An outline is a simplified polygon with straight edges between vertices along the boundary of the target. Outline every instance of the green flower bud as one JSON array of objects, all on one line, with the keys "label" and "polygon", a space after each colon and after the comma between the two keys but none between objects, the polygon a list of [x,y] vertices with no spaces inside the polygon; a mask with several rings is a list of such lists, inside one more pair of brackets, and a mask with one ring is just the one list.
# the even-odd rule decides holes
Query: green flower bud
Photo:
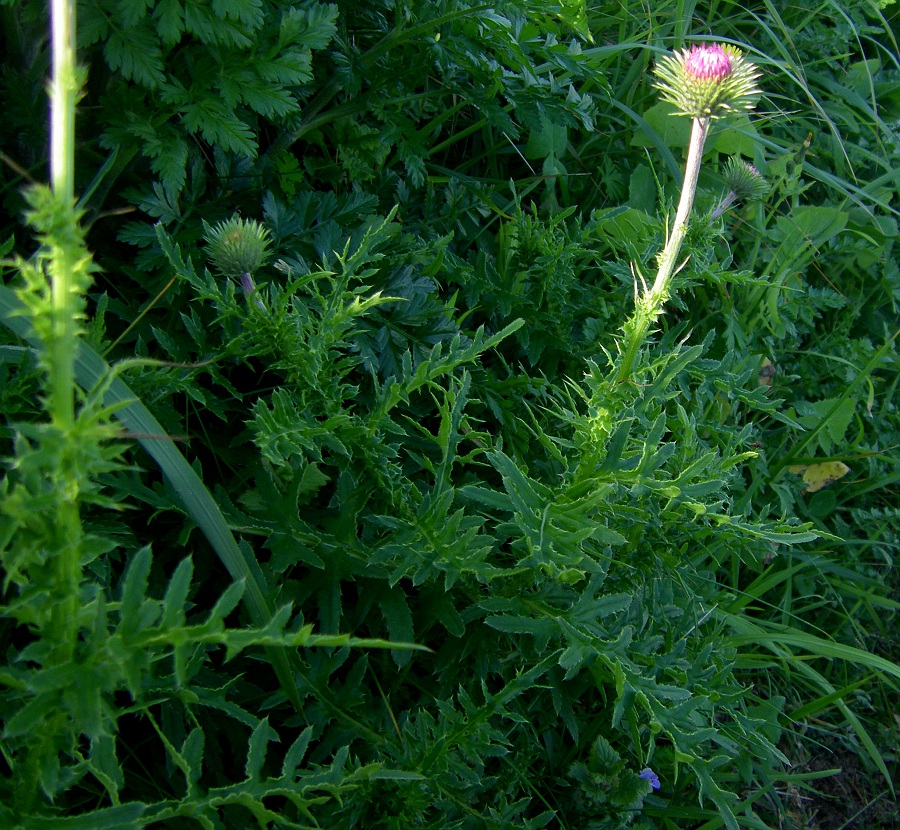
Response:
[{"label": "green flower bud", "polygon": [[754,166],[742,160],[733,157],[727,162],[724,173],[729,190],[735,194],[735,198],[744,201],[750,201],[764,198],[769,192],[770,187],[767,181]]},{"label": "green flower bud", "polygon": [[268,230],[255,220],[243,220],[236,215],[230,219],[211,226],[204,221],[204,236],[208,244],[209,257],[218,271],[225,276],[239,276],[253,273],[265,264],[269,256],[270,235]]},{"label": "green flower bud", "polygon": [[735,201],[750,201],[764,198],[769,192],[769,184],[754,166],[744,161],[732,157],[728,161],[724,172],[729,191],[711,215],[709,219],[715,219],[722,215]]},{"label": "green flower bud", "polygon": [[729,112],[751,108],[760,92],[754,84],[760,73],[752,63],[746,60],[740,50],[730,45],[700,44],[659,60],[654,70],[657,80],[653,85],[661,91],[663,100],[675,105],[678,113],[696,118],[712,118],[721,117]]}]

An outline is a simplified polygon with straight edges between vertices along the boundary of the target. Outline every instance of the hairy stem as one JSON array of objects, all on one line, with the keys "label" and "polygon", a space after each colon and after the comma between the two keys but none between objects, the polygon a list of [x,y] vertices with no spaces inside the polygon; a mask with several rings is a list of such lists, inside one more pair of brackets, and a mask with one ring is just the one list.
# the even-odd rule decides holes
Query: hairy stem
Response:
[{"label": "hairy stem", "polygon": [[50,167],[52,188],[59,213],[57,222],[60,238],[54,241],[49,268],[51,283],[52,313],[52,334],[50,344],[50,373],[49,406],[52,418],[62,428],[70,428],[74,422],[74,365],[77,331],[76,310],[73,303],[75,290],[73,274],[76,266],[77,254],[69,226],[74,223],[74,178],[75,106],[78,93],[77,71],[75,61],[75,3],[71,0],[51,0],[53,68],[51,95],[51,149]]},{"label": "hairy stem", "polygon": [[651,324],[657,319],[669,295],[671,282],[686,233],[696,191],[703,150],[709,128],[710,117],[694,118],[681,195],[674,222],[666,244],[660,256],[657,274],[653,285],[638,299],[634,314],[625,327],[625,342],[616,378],[619,383],[630,379],[633,373],[638,354]]}]

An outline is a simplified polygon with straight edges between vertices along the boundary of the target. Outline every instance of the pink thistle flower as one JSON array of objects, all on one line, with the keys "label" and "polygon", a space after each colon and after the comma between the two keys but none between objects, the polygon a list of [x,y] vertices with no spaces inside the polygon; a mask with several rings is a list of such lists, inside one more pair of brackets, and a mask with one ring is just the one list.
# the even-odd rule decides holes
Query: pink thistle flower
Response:
[{"label": "pink thistle flower", "polygon": [[661,98],[677,106],[677,113],[696,118],[718,118],[732,111],[752,108],[759,91],[754,84],[760,74],[754,65],[745,59],[741,51],[729,44],[724,45],[704,43],[660,58],[654,70],[657,79],[654,85],[661,91]]},{"label": "pink thistle flower", "polygon": [[705,44],[692,46],[684,62],[684,72],[696,80],[705,81],[721,81],[732,73],[732,60],[720,45],[714,44],[709,46]]}]

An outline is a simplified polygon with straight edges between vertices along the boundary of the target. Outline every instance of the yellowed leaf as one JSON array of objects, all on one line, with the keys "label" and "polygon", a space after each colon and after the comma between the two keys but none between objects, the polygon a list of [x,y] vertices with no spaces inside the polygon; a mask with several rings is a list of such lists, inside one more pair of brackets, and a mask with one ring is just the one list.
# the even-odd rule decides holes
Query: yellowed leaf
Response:
[{"label": "yellowed leaf", "polygon": [[813,493],[822,489],[845,476],[851,469],[841,461],[832,461],[809,465],[793,465],[788,468],[789,472],[796,474],[802,474],[804,484],[803,492]]}]

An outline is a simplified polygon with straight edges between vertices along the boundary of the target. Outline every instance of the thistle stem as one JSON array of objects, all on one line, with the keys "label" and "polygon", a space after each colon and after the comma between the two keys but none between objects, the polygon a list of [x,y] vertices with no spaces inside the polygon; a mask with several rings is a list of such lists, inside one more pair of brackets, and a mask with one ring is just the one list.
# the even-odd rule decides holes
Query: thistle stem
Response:
[{"label": "thistle stem", "polygon": [[[80,590],[84,536],[79,509],[81,471],[73,461],[81,450],[75,414],[75,365],[80,307],[79,271],[84,271],[86,259],[74,196],[75,107],[79,91],[78,73],[75,61],[75,0],[51,0],[52,56],[50,154],[50,200],[46,188],[36,187],[34,224],[44,247],[38,259],[48,280],[49,308],[42,304],[38,313],[43,349],[42,359],[47,371],[45,407],[55,434],[44,451],[42,493],[32,498],[42,500],[42,518],[46,524],[42,549],[50,567],[45,576],[40,565],[22,599],[34,615],[33,627],[48,649],[39,660],[43,678],[56,669],[73,672],[68,677],[79,676],[72,669],[82,627]],[[31,738],[20,768],[15,768],[14,809],[21,814],[31,813],[40,802],[48,771],[55,774],[60,768],[56,755],[71,743],[69,715],[62,706],[34,714],[28,731]],[[22,527],[29,528],[27,515]],[[37,511],[37,500],[29,510]]]},{"label": "thistle stem", "polygon": [[710,220],[718,219],[737,199],[737,195],[734,191],[730,191],[710,216]]},{"label": "thistle stem", "polygon": [[693,207],[703,150],[710,125],[710,117],[694,118],[680,201],[669,239],[661,258],[658,273],[651,291],[652,296],[660,298],[660,306],[666,298],[674,269],[687,229],[687,225]]},{"label": "thistle stem", "polygon": [[58,213],[58,233],[54,233],[49,268],[51,282],[52,336],[48,345],[50,352],[50,373],[49,406],[53,419],[63,428],[70,428],[74,422],[74,364],[77,333],[73,293],[75,289],[73,276],[77,255],[72,242],[74,235],[68,231],[76,221],[74,209],[74,181],[75,109],[78,87],[75,54],[76,8],[74,0],[52,0],[52,54],[50,175]]},{"label": "thistle stem", "polygon": [[53,71],[51,95],[51,179],[54,192],[63,202],[74,198],[74,140],[75,106],[78,89],[75,60],[75,3],[70,0],[52,0],[52,41]]},{"label": "thistle stem", "polygon": [[258,295],[257,288],[252,276],[249,272],[244,272],[240,277],[241,286],[248,300],[252,300],[259,310],[265,311],[265,306],[262,300]]},{"label": "thistle stem", "polygon": [[638,299],[634,314],[625,327],[625,343],[616,378],[618,382],[629,380],[633,374],[638,354],[651,324],[658,318],[669,295],[672,278],[686,232],[694,201],[704,145],[709,131],[710,117],[693,118],[693,123],[681,195],[674,222],[666,244],[660,256],[657,274],[653,285]]},{"label": "thistle stem", "polygon": [[[47,348],[49,352],[48,409],[54,425],[75,442],[75,357],[78,343],[79,285],[76,273],[83,259],[74,192],[75,115],[79,84],[76,62],[76,4],[74,0],[51,0],[52,54],[50,174],[55,216],[46,236],[51,300],[51,331]],[[54,606],[51,619],[56,645],[55,661],[60,665],[73,658],[77,636],[77,604],[81,570],[82,529],[78,503],[79,489],[77,475],[72,475],[61,489],[54,516],[57,555],[55,564],[59,600]]]}]

